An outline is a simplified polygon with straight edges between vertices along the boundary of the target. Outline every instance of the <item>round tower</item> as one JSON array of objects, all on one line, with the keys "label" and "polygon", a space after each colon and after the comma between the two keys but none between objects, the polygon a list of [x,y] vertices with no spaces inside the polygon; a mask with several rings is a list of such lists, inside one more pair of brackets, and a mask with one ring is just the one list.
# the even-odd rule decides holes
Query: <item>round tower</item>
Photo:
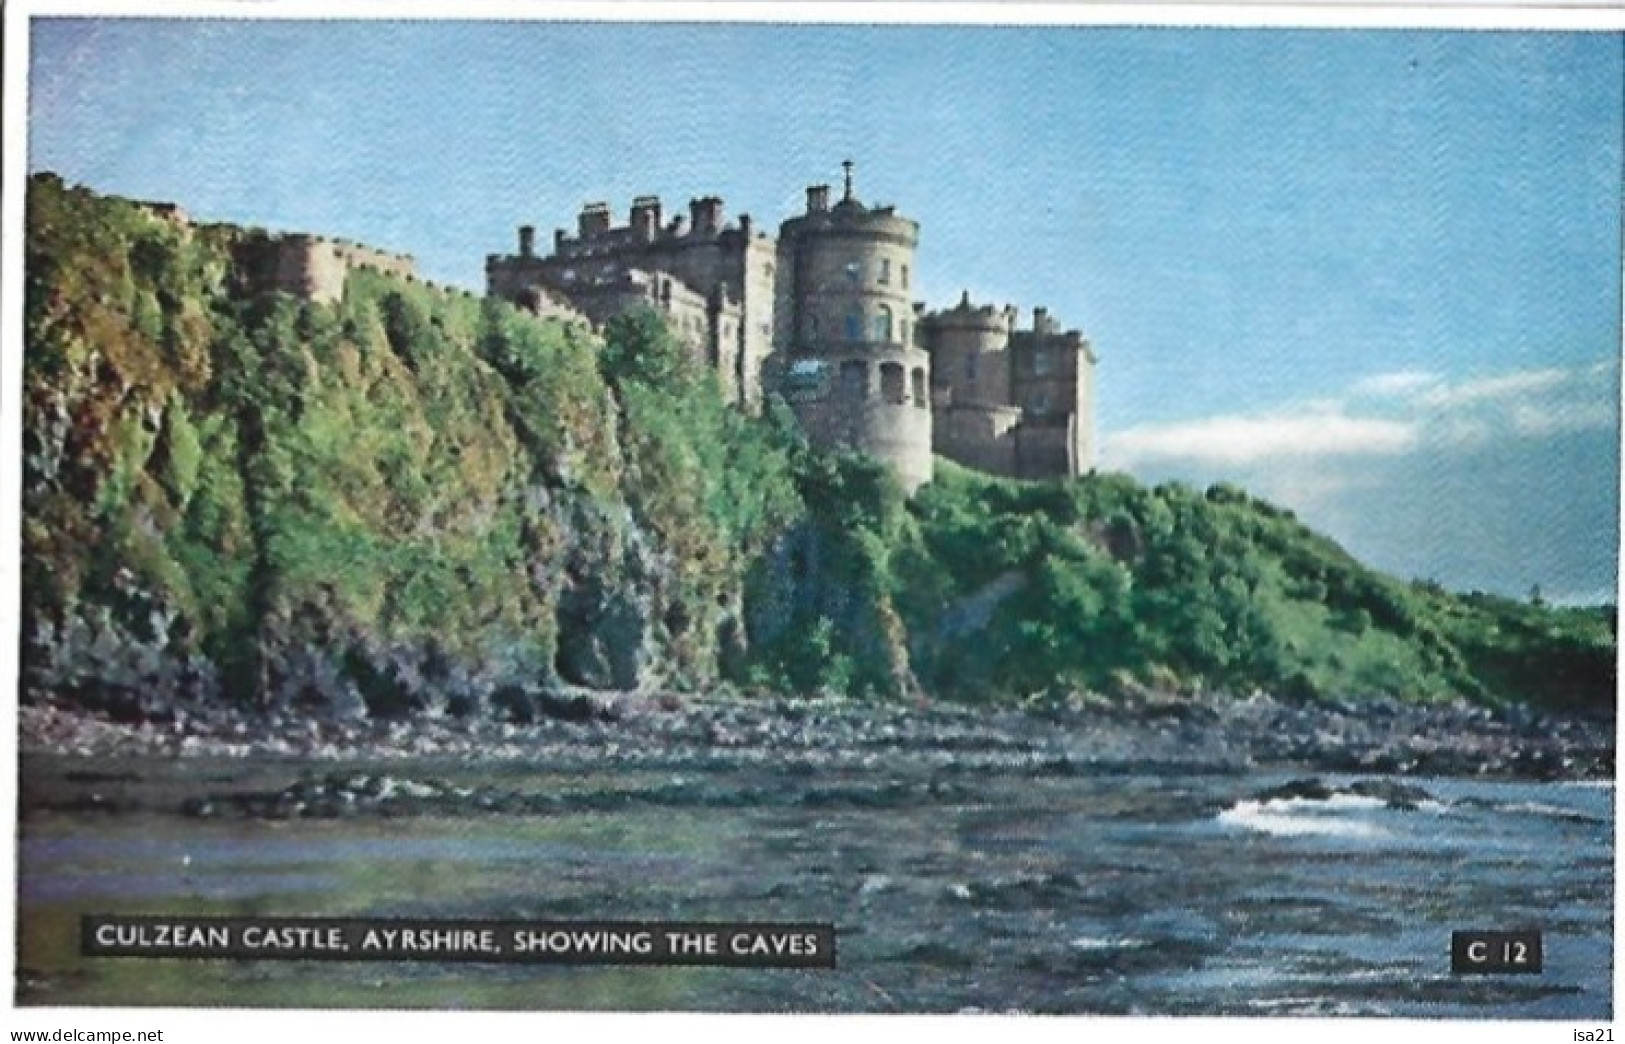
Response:
[{"label": "round tower", "polygon": [[1015,316],[1012,308],[996,309],[990,305],[973,306],[967,291],[955,307],[929,315],[922,320],[922,338],[931,355],[938,404],[944,406],[1002,407],[1012,405],[1011,391],[1009,344]]},{"label": "round tower", "polygon": [[930,356],[915,344],[910,283],[919,224],[896,214],[892,207],[865,207],[853,194],[851,164],[847,162],[843,198],[829,207],[827,186],[809,187],[807,213],[784,222],[780,230],[781,276],[789,278],[789,346],[790,402],[810,440],[819,445],[850,447],[870,454],[890,464],[910,493],[932,478],[932,425],[930,403]]}]

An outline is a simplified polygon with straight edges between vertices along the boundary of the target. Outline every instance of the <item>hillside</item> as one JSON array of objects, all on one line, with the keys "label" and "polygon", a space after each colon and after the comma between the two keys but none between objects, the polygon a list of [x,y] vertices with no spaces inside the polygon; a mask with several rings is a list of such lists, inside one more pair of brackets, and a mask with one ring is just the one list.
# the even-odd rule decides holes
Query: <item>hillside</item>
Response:
[{"label": "hillside", "polygon": [[238,228],[188,225],[44,176],[29,180],[22,546],[24,698],[50,698],[131,719],[225,705],[391,718],[466,714],[522,721],[549,711],[569,688],[831,692],[857,697],[920,695],[987,704],[1072,695],[1264,690],[1288,697],[1526,700],[1573,708],[1612,708],[1615,632],[1612,610],[1559,610],[1402,582],[1366,569],[1289,514],[1231,488],[1144,487],[1119,474],[1032,485],[985,478],[938,460],[936,481],[910,502],[874,462],[811,450],[782,411],[752,420],[731,409],[650,313],[614,322],[602,338],[531,318],[507,305],[374,273],[352,272],[341,305],[238,292],[230,260]]}]

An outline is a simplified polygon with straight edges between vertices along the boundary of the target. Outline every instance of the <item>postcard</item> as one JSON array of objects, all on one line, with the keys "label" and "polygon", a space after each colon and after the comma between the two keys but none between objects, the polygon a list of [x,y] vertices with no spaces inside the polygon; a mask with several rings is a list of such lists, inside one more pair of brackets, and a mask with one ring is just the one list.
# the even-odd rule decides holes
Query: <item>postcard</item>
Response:
[{"label": "postcard", "polygon": [[322,11],[268,4],[197,13],[25,7],[9,16],[26,153],[8,152],[5,403],[16,632],[7,644],[16,760],[12,1013],[30,1031],[151,1033],[202,1010],[217,1033],[281,1011],[603,1013],[1047,1016],[1131,1034],[1144,1018],[1212,1017],[1278,1033],[1348,1015],[1467,1036],[1510,1023],[1613,1039],[1624,25],[1601,23],[1219,24],[1038,9],[668,9]]}]

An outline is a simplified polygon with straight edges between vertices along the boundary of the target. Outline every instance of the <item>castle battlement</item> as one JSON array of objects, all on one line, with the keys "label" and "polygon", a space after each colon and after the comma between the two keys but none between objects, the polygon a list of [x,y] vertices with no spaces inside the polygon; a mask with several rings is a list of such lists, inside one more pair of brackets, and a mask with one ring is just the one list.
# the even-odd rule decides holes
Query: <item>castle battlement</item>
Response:
[{"label": "castle battlement", "polygon": [[412,281],[418,280],[415,260],[411,255],[382,250],[349,240],[307,233],[270,233],[254,229],[235,244],[232,250],[236,280],[245,293],[285,292],[317,302],[329,303],[341,300],[349,272],[354,269],[378,271]]},{"label": "castle battlement", "polygon": [[[625,225],[614,225],[611,209],[605,201],[586,204],[578,216],[576,235],[572,236],[562,227],[554,232],[552,259],[591,259],[615,256],[631,250],[661,250],[720,244],[737,248],[754,235],[766,239],[755,231],[749,214],[741,214],[735,223],[724,219],[724,200],[716,195],[690,199],[687,216],[679,214],[666,221],[660,197],[648,195],[633,198]],[[521,227],[519,258],[535,258],[534,226]]]},{"label": "castle battlement", "polygon": [[804,214],[786,220],[781,226],[780,239],[807,235],[830,236],[845,236],[868,239],[880,239],[911,247],[918,243],[920,226],[916,221],[899,216],[893,206],[867,207],[850,194],[832,207],[827,204],[827,186],[813,186],[808,189],[807,207]]},{"label": "castle battlement", "polygon": [[1014,330],[1019,312],[1013,305],[995,306],[991,304],[973,305],[968,291],[963,291],[959,302],[951,308],[924,314],[921,319],[922,324],[934,329],[957,328],[1010,332]]}]

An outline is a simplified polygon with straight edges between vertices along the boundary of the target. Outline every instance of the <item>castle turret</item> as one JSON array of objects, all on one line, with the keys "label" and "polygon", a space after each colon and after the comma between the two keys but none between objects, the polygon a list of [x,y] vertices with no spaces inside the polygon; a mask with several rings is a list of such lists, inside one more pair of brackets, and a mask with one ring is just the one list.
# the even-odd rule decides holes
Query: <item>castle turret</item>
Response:
[{"label": "castle turret", "polygon": [[1016,429],[1022,418],[1021,410],[1011,402],[1012,364],[1009,347],[1016,319],[1014,307],[974,306],[967,291],[954,308],[926,315],[921,321],[921,339],[931,355],[933,370],[933,419],[935,452],[971,467],[998,474],[1015,474],[1018,467]]},{"label": "castle turret", "polygon": [[967,291],[954,308],[927,315],[921,322],[923,338],[931,356],[938,406],[1008,406],[1011,401],[1009,342],[1015,320],[1015,311],[1012,307],[974,306]]},{"label": "castle turret", "polygon": [[779,235],[780,281],[788,279],[779,318],[789,326],[786,347],[787,397],[811,440],[818,445],[852,447],[890,463],[909,492],[931,479],[930,357],[913,343],[911,323],[914,315],[909,283],[919,226],[888,207],[866,207],[855,197],[848,165],[843,200],[827,208],[827,186],[808,188],[808,214],[784,222]]}]

